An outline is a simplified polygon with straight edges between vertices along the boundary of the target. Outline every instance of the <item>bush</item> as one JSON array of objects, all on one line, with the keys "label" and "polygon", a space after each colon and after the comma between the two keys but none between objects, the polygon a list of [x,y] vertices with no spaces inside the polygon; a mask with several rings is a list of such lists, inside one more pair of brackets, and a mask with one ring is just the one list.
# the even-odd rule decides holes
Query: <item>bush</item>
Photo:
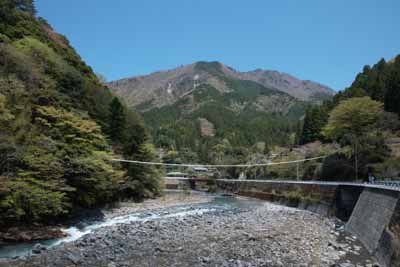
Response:
[{"label": "bush", "polygon": [[[150,198],[161,195],[163,187],[161,176],[161,172],[157,169],[149,165],[145,165],[131,164],[127,166],[129,179],[128,179],[125,191],[128,195],[140,199],[146,198],[150,197]],[[153,161],[158,160],[153,146],[149,144],[143,144],[139,146],[137,153],[132,155],[131,159],[135,160],[144,161]]]},{"label": "bush", "polygon": [[10,39],[5,35],[0,33],[0,43],[9,43],[10,41]]},{"label": "bush", "polygon": [[305,169],[303,175],[303,180],[315,180],[320,178],[321,172],[321,164],[317,163],[310,163],[312,164],[307,164],[305,165]]},{"label": "bush", "polygon": [[96,151],[85,157],[79,157],[70,161],[69,167],[66,171],[65,176],[67,179],[68,186],[72,186],[76,191],[71,192],[75,204],[86,207],[92,207],[100,204],[104,204],[112,201],[115,197],[121,183],[124,182],[125,174],[123,171],[119,170],[117,166],[112,166],[106,158],[110,158],[110,154],[103,151]]},{"label": "bush", "polygon": [[321,172],[321,180],[326,181],[353,181],[355,174],[354,169],[354,165],[345,155],[341,154],[334,154],[327,157],[323,162]]},{"label": "bush", "polygon": [[373,168],[375,172],[374,174],[379,177],[382,178],[399,178],[400,176],[400,157],[396,157],[398,158],[390,158],[385,161],[382,163],[373,165]]},{"label": "bush", "polygon": [[20,180],[9,182],[8,187],[9,193],[4,198],[0,200],[0,210],[2,215],[0,219],[4,220],[5,219],[18,222],[22,221],[27,222],[38,222],[63,215],[67,213],[70,206],[67,200],[65,193],[55,191],[50,188],[49,184],[45,184],[35,179],[30,179]]}]

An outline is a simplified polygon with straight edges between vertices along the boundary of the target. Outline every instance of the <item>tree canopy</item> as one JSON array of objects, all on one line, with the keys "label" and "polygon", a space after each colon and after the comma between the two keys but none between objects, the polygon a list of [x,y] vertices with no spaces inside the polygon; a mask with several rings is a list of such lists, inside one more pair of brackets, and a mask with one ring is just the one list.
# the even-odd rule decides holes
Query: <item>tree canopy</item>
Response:
[{"label": "tree canopy", "polygon": [[383,104],[379,102],[375,101],[368,97],[356,97],[343,101],[330,113],[328,122],[323,130],[323,134],[327,137],[333,139],[339,139],[349,135],[353,136],[357,138],[365,134],[370,130],[374,128],[383,111]]},{"label": "tree canopy", "polygon": [[127,166],[109,161],[119,153],[121,157],[135,159],[148,157],[154,153],[152,146],[148,146],[148,136],[140,116],[126,108],[97,77],[70,45],[65,37],[55,32],[44,19],[36,17],[33,1],[27,0],[0,0],[0,172],[0,225],[9,226],[13,224],[54,221],[64,216],[69,216],[81,207],[92,207],[125,197],[138,199],[159,194],[161,186],[157,170],[152,167],[139,170],[132,170]]},{"label": "tree canopy", "polygon": [[[328,138],[339,141],[343,143],[347,141],[351,144],[351,149],[355,164],[354,168],[355,172],[355,179],[357,180],[360,167],[359,157],[362,152],[362,148],[370,143],[367,137],[371,137],[372,133],[376,132],[378,120],[382,117],[383,111],[383,103],[373,100],[369,97],[356,97],[343,101],[331,111],[327,125],[323,129],[323,134]],[[364,151],[364,157],[367,153]]]}]

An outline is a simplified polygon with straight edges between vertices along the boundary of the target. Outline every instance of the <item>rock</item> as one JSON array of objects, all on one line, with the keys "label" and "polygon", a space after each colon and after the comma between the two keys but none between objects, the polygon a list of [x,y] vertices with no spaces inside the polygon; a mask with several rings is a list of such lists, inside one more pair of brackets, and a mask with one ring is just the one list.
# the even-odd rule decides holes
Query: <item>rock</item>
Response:
[{"label": "rock", "polygon": [[71,253],[67,253],[66,255],[67,259],[71,261],[72,263],[76,265],[79,264],[80,260],[80,257],[72,254]]},{"label": "rock", "polygon": [[208,263],[212,260],[208,257],[199,257],[199,260],[203,263]]},{"label": "rock", "polygon": [[161,247],[156,247],[154,250],[157,252],[164,252],[164,249],[160,248]]},{"label": "rock", "polygon": [[60,230],[60,228],[54,227],[47,227],[33,226],[28,228],[26,227],[15,227],[9,228],[5,230],[1,229],[0,234],[0,242],[3,243],[12,242],[10,243],[21,242],[28,242],[35,241],[52,239],[65,237],[67,234]]},{"label": "rock", "polygon": [[[218,208],[214,211],[192,216],[173,217],[175,212],[182,212],[182,206],[176,209],[156,210],[154,214],[168,214],[168,218],[163,218],[155,220],[139,221],[126,224],[113,225],[92,231],[90,234],[75,242],[65,243],[56,247],[44,256],[38,254],[28,259],[19,259],[19,267],[27,265],[31,267],[41,267],[45,261],[54,264],[48,266],[102,266],[109,267],[148,266],[158,266],[227,266],[231,267],[264,266],[313,266],[314,258],[319,257],[321,266],[354,267],[359,258],[350,258],[357,255],[354,246],[359,244],[345,238],[345,233],[337,237],[335,232],[331,233],[333,223],[327,218],[323,218],[304,211],[289,211],[285,208],[267,202],[262,205],[249,208]],[[365,248],[360,246],[360,254],[365,256]],[[349,262],[333,265],[336,262],[345,262],[349,254]],[[0,267],[11,266],[0,263]],[[365,266],[365,262],[360,262],[360,266]],[[193,206],[194,212],[199,207]],[[37,247],[37,252],[42,249]],[[370,263],[374,262],[371,257]]]},{"label": "rock", "polygon": [[32,249],[32,253],[35,254],[39,254],[48,249],[44,246],[43,246],[39,243],[37,243],[37,245],[36,243]]}]

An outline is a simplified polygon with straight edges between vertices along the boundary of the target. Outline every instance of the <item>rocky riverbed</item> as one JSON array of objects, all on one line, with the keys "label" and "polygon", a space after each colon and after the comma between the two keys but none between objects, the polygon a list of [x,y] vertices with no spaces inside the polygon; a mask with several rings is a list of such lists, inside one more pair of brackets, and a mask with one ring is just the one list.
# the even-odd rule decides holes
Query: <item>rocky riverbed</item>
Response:
[{"label": "rocky riverbed", "polygon": [[208,194],[200,192],[176,192],[172,190],[165,193],[162,197],[154,199],[148,199],[144,201],[139,203],[135,202],[123,202],[119,203],[116,207],[105,209],[102,212],[105,218],[113,218],[138,212],[152,210],[163,209],[176,206],[197,204],[211,202],[215,196]]},{"label": "rocky riverbed", "polygon": [[[333,266],[373,266],[374,261],[354,237],[345,235],[338,227],[334,220],[324,218],[309,212],[285,207],[271,203],[251,200],[225,198],[210,203],[194,204],[185,204],[185,206],[174,206],[172,199],[165,209],[157,200],[150,205],[155,209],[145,208],[145,213],[163,215],[146,217],[142,220],[127,223],[111,225],[99,228],[75,241],[59,245],[50,249],[36,247],[37,254],[20,259],[3,261],[0,266],[103,266],[108,267],[127,266],[159,266],[163,267],[178,266]],[[133,206],[120,208],[115,214],[129,214],[133,209],[136,213],[144,209]],[[111,211],[107,216],[114,216]]]}]

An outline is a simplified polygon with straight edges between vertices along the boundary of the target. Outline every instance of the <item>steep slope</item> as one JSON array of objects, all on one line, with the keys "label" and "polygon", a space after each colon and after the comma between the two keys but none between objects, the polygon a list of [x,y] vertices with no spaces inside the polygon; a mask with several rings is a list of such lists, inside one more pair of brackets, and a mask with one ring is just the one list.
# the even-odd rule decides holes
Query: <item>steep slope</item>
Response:
[{"label": "steep slope", "polygon": [[174,70],[115,82],[111,83],[111,87],[128,103],[133,106],[143,114],[146,124],[150,129],[156,145],[164,148],[192,153],[202,161],[213,162],[208,151],[212,151],[217,144],[229,147],[243,147],[249,149],[259,142],[274,144],[290,144],[291,136],[295,129],[297,121],[303,114],[305,103],[288,94],[274,88],[270,88],[251,80],[245,79],[232,69],[218,62],[198,62]]},{"label": "steep slope", "polygon": [[[86,65],[71,46],[65,37],[55,32],[44,19],[36,17],[33,1],[1,0],[0,17],[0,224],[2,231],[11,225],[53,222],[57,219],[70,215],[81,207],[91,207],[112,201],[123,196],[138,198],[158,192],[158,183],[152,169],[133,169],[108,161],[117,153],[129,158],[146,157],[150,160],[151,150],[146,141],[146,134],[142,121],[136,113],[130,112],[124,107],[105,85],[101,84],[90,67]],[[117,127],[122,132],[115,133]]]},{"label": "steep slope", "polygon": [[246,79],[255,81],[267,87],[274,88],[280,91],[287,93],[292,96],[301,100],[307,101],[318,102],[323,100],[330,99],[334,95],[334,91],[331,88],[309,80],[300,80],[288,74],[275,71],[265,70],[259,70],[247,72],[242,74],[242,79]]},{"label": "steep slope", "polygon": [[154,106],[158,107],[171,104],[183,95],[188,93],[200,84],[206,83],[211,85],[221,92],[225,92],[230,90],[221,77],[222,76],[236,80],[247,80],[259,83],[265,87],[286,93],[300,100],[309,101],[319,101],[331,98],[334,94],[333,90],[327,87],[311,81],[303,81],[287,74],[274,71],[258,70],[247,72],[239,72],[218,62],[198,62],[193,64],[182,66],[172,70],[156,72],[149,75],[141,76],[114,81],[110,83],[111,88],[120,96],[124,99],[129,106],[141,106],[149,107]]},{"label": "steep slope", "polygon": [[[398,153],[398,141],[400,134],[400,123],[399,119],[400,111],[400,54],[386,63],[384,58],[372,66],[366,65],[357,75],[351,85],[344,90],[337,93],[331,101],[326,101],[323,105],[307,109],[302,131],[298,131],[300,144],[312,142],[319,140],[326,142],[330,140],[323,133],[329,123],[333,110],[342,109],[342,114],[350,114],[350,107],[361,107],[364,100],[368,105],[365,111],[355,110],[348,120],[348,124],[358,122],[357,129],[362,128],[362,116],[372,109],[373,105],[382,105],[383,109],[377,123],[370,123],[369,128],[361,132],[358,137],[358,154],[353,150],[350,158],[348,154],[337,153],[328,157],[322,166],[321,179],[342,179],[346,177],[351,180],[357,176],[366,179],[371,172],[379,179],[386,179],[392,177],[398,177],[400,173],[400,159]],[[338,140],[343,145],[351,145],[351,138],[347,139],[349,135]],[[336,127],[342,127],[345,123],[337,123]],[[347,108],[343,110],[343,106],[346,102],[352,104],[347,104]],[[354,165],[357,156],[357,167]],[[334,125],[331,120],[330,124]],[[376,110],[373,114],[377,114]]]},{"label": "steep slope", "polygon": [[[300,139],[304,143],[312,142],[322,137],[321,136],[320,131],[327,121],[329,112],[342,101],[350,98],[368,96],[377,101],[383,102],[385,111],[400,115],[400,55],[397,55],[396,57],[387,62],[383,59],[372,66],[367,65],[363,68],[362,72],[358,73],[351,85],[343,91],[339,91],[332,99],[331,101],[326,101],[322,106],[309,109],[306,115],[302,136]],[[395,123],[388,123],[394,127],[396,127]]]}]

